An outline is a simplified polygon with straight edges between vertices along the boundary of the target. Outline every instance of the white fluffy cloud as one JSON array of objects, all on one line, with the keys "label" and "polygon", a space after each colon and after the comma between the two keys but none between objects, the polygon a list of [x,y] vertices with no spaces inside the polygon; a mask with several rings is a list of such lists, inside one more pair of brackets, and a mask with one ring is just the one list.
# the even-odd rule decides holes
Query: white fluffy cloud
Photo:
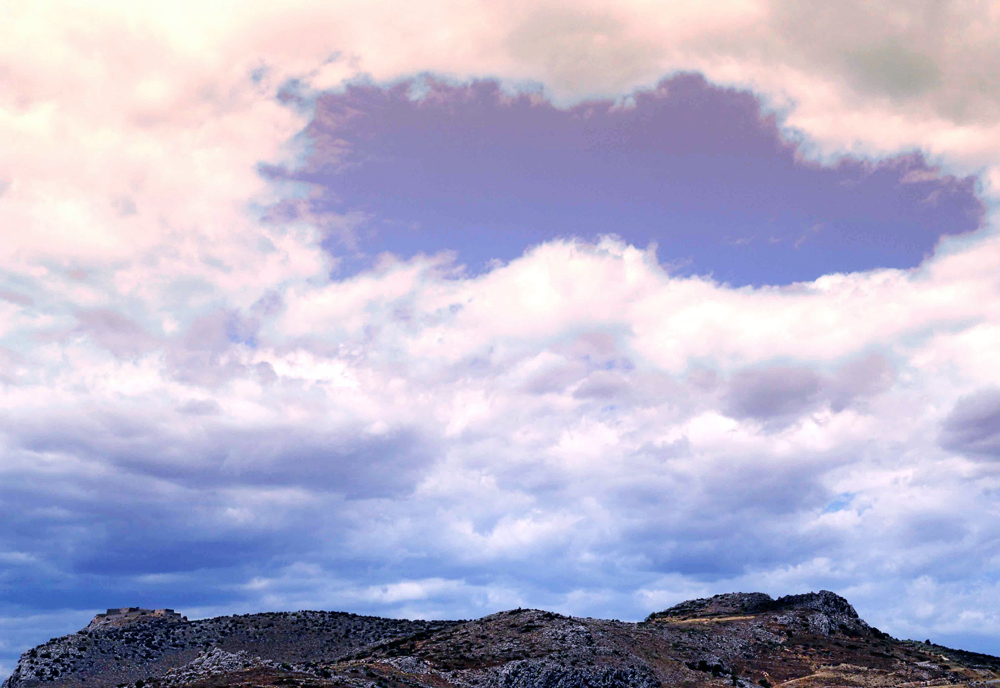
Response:
[{"label": "white fluffy cloud", "polygon": [[[877,153],[919,147],[961,171],[992,167],[999,149],[996,10],[982,3],[838,4],[836,10],[781,3],[568,4],[423,3],[406,14],[396,3],[197,3],[168,5],[31,3],[0,8],[0,465],[5,532],[0,534],[0,584],[117,580],[140,597],[187,588],[202,569],[221,599],[190,601],[193,610],[273,604],[351,603],[400,614],[441,616],[533,602],[575,612],[636,615],[683,597],[745,584],[780,593],[824,586],[855,592],[875,621],[895,633],[1000,633],[993,583],[999,555],[995,514],[1000,325],[1000,244],[991,231],[947,243],[918,269],[835,275],[788,287],[732,289],[704,279],[671,277],[649,252],[607,238],[598,245],[554,241],[476,277],[465,275],[449,256],[384,257],[374,269],[343,279],[321,242],[329,232],[348,232],[355,219],[281,222],[266,214],[270,203],[302,190],[273,188],[256,167],[298,157],[310,93],[364,73],[379,81],[427,70],[455,76],[498,75],[511,84],[538,80],[564,101],[598,93],[620,96],[675,69],[697,69],[722,82],[754,85],[820,153],[856,147]],[[927,604],[913,607],[898,591],[910,590]]]},{"label": "white fluffy cloud", "polygon": [[[733,289],[700,279],[670,277],[650,254],[608,239],[598,245],[552,242],[479,277],[462,277],[444,257],[384,262],[377,270],[340,280],[309,274],[284,291],[281,306],[261,315],[253,344],[196,323],[172,336],[150,337],[143,349],[124,351],[94,325],[30,351],[0,397],[7,430],[4,472],[19,497],[64,510],[63,519],[113,519],[100,495],[111,485],[129,493],[120,509],[148,508],[166,527],[161,543],[246,539],[262,557],[273,556],[270,538],[288,536],[291,556],[320,569],[341,560],[374,562],[412,572],[404,580],[445,579],[464,590],[463,578],[493,571],[501,588],[533,564],[522,597],[610,588],[651,583],[649,577],[675,570],[693,581],[760,581],[774,588],[882,586],[924,575],[950,577],[959,561],[969,585],[985,585],[991,571],[968,563],[993,553],[994,457],[963,438],[995,432],[993,391],[1000,379],[986,352],[999,331],[996,240],[985,238],[916,269],[840,276],[782,288]],[[409,588],[389,579],[385,593],[351,598],[394,605]],[[268,601],[301,597],[281,589],[286,574],[248,590],[267,590]],[[241,323],[251,316],[234,308],[217,318]],[[87,565],[49,553],[61,567]],[[91,547],[116,547],[90,532]],[[140,573],[154,573],[160,562],[153,558]],[[872,593],[873,614],[896,613],[880,607]]]}]

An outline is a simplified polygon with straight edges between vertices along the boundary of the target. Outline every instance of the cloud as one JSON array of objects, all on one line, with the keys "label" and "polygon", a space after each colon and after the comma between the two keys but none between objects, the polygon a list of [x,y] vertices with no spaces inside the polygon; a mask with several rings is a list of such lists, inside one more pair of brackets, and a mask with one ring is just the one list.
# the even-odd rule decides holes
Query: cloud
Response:
[{"label": "cloud", "polygon": [[942,444],[945,448],[974,456],[994,457],[1000,455],[1000,389],[993,387],[976,390],[971,394],[960,398],[942,424]]},{"label": "cloud", "polygon": [[772,367],[760,370],[742,371],[735,376],[731,383],[728,414],[738,418],[766,418],[793,413],[799,414],[811,406],[820,389],[821,384],[820,377],[808,368]]},{"label": "cloud", "polygon": [[[127,577],[167,571],[186,574],[208,568],[231,582],[264,576],[297,562],[353,580],[351,571],[381,567],[379,586],[394,586],[401,578],[463,581],[484,590],[513,585],[517,599],[567,604],[566,590],[589,591],[640,616],[627,592],[671,571],[715,587],[819,557],[846,560],[840,583],[860,581],[869,560],[850,551],[893,551],[893,578],[942,569],[934,560],[962,561],[966,548],[985,547],[990,528],[969,540],[970,519],[941,520],[955,504],[979,500],[980,478],[957,469],[941,472],[935,425],[953,428],[964,438],[977,416],[964,401],[950,414],[923,402],[924,395],[963,395],[982,386],[991,359],[954,377],[933,362],[981,342],[983,328],[995,328],[994,241],[983,237],[972,249],[942,255],[913,272],[858,273],[785,288],[736,289],[697,278],[672,277],[647,253],[616,240],[551,242],[483,275],[461,276],[444,257],[392,261],[350,278],[301,280],[238,317],[258,317],[252,339],[233,336],[232,313],[226,310],[122,360],[112,346],[91,347],[86,339],[53,339],[65,363],[31,362],[48,376],[5,392],[4,496],[9,509],[6,549],[34,556],[23,575]],[[207,352],[209,377],[180,375],[170,347]],[[406,613],[444,614],[459,593],[408,600]],[[100,311],[86,317],[94,337],[138,331]],[[182,595],[184,583],[146,583],[145,594]],[[826,511],[825,506],[845,491],[856,495],[842,510]],[[239,599],[290,601],[303,597],[257,596],[247,587]],[[796,586],[829,579],[803,571]],[[868,308],[892,309],[892,317],[870,318]],[[526,558],[550,562],[526,572]],[[129,496],[107,503],[106,491]]]},{"label": "cloud", "polygon": [[884,356],[876,353],[849,361],[831,374],[824,374],[806,366],[773,365],[739,371],[731,378],[724,407],[728,416],[739,419],[774,420],[794,420],[825,405],[835,412],[841,412],[853,402],[887,390],[892,386],[895,376],[893,369]]},{"label": "cloud", "polygon": [[82,334],[91,338],[116,356],[121,357],[135,356],[152,346],[148,334],[135,322],[122,314],[106,309],[88,309],[78,312],[76,316],[80,324],[72,333],[78,335]]},{"label": "cloud", "polygon": [[197,416],[214,415],[220,413],[222,409],[218,403],[212,399],[193,399],[177,407],[177,411],[183,414]]},{"label": "cloud", "polygon": [[886,391],[892,387],[896,379],[896,372],[889,360],[883,355],[874,353],[854,359],[842,366],[828,383],[832,410],[840,411],[852,402]]},{"label": "cloud", "polygon": [[11,291],[0,292],[0,298],[14,304],[21,306],[29,306],[33,304],[33,300],[30,296]]}]

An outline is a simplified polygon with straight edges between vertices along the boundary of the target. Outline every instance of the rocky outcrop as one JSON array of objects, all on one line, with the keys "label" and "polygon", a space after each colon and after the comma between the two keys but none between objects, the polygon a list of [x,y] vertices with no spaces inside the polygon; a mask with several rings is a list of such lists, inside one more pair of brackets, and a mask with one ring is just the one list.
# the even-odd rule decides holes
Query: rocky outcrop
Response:
[{"label": "rocky outcrop", "polygon": [[844,598],[830,591],[822,590],[821,591],[780,597],[772,603],[774,610],[795,609],[810,609],[831,615],[844,616],[855,619],[860,618],[852,605]]},{"label": "rocky outcrop", "polygon": [[664,619],[708,619],[741,616],[759,616],[766,615],[769,622],[783,629],[785,633],[806,632],[827,636],[832,635],[888,637],[878,629],[870,626],[860,618],[853,606],[844,598],[832,592],[825,590],[803,594],[783,596],[775,600],[765,593],[729,593],[684,602],[647,617],[646,623]]},{"label": "rocky outcrop", "polygon": [[700,618],[719,616],[728,616],[758,613],[773,610],[776,601],[764,593],[746,593],[738,592],[716,595],[709,598],[701,598],[680,603],[664,611],[651,614],[646,620],[662,617],[677,617]]},{"label": "rocky outcrop", "polygon": [[181,686],[200,681],[213,676],[245,671],[249,669],[260,669],[264,668],[277,669],[281,668],[278,663],[255,656],[245,651],[234,653],[227,652],[219,648],[213,648],[200,655],[191,662],[181,667],[168,669],[160,682],[164,686]]}]

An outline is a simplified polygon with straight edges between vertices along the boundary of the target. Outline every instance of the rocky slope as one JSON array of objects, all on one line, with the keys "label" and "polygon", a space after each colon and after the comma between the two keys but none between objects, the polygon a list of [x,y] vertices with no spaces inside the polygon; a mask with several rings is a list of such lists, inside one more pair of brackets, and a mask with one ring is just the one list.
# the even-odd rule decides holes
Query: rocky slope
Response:
[{"label": "rocky slope", "polygon": [[512,610],[465,622],[412,622],[325,612],[307,612],[228,617],[193,622],[145,620],[114,627],[89,627],[77,634],[56,639],[25,654],[4,688],[49,688],[128,685],[137,688],[203,688],[227,686],[276,686],[382,688],[591,688],[660,687],[821,688],[840,686],[875,688],[956,687],[991,688],[1000,683],[1000,659],[917,642],[896,640],[865,623],[845,599],[825,591],[775,599],[760,593],[735,593],[686,602],[635,623],[568,617],[537,610]]},{"label": "rocky slope", "polygon": [[123,624],[92,623],[78,633],[54,639],[25,653],[2,688],[23,688],[56,682],[60,685],[116,686],[163,675],[168,669],[180,667],[198,659],[201,654],[216,648],[232,653],[243,652],[281,664],[334,661],[348,652],[391,638],[449,627],[455,622],[432,622],[385,619],[344,613],[303,611],[291,613],[271,613],[222,617],[190,622],[149,617]]}]

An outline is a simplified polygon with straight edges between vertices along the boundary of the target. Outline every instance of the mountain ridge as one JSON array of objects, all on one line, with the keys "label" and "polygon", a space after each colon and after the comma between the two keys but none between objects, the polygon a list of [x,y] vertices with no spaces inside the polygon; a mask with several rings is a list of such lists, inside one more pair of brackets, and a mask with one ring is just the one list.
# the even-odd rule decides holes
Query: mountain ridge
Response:
[{"label": "mountain ridge", "polygon": [[733,686],[747,688],[797,688],[891,688],[946,687],[993,688],[1000,683],[1000,658],[894,638],[865,622],[847,600],[828,590],[773,598],[763,593],[729,593],[682,602],[636,623],[566,616],[542,610],[512,609],[469,621],[412,621],[363,616],[342,612],[271,612],[189,621],[170,610],[112,609],[78,632],[54,639],[23,654],[3,688],[78,688],[82,687],[205,688],[220,686],[276,686],[380,688],[606,688],[678,686],[689,688]]}]

